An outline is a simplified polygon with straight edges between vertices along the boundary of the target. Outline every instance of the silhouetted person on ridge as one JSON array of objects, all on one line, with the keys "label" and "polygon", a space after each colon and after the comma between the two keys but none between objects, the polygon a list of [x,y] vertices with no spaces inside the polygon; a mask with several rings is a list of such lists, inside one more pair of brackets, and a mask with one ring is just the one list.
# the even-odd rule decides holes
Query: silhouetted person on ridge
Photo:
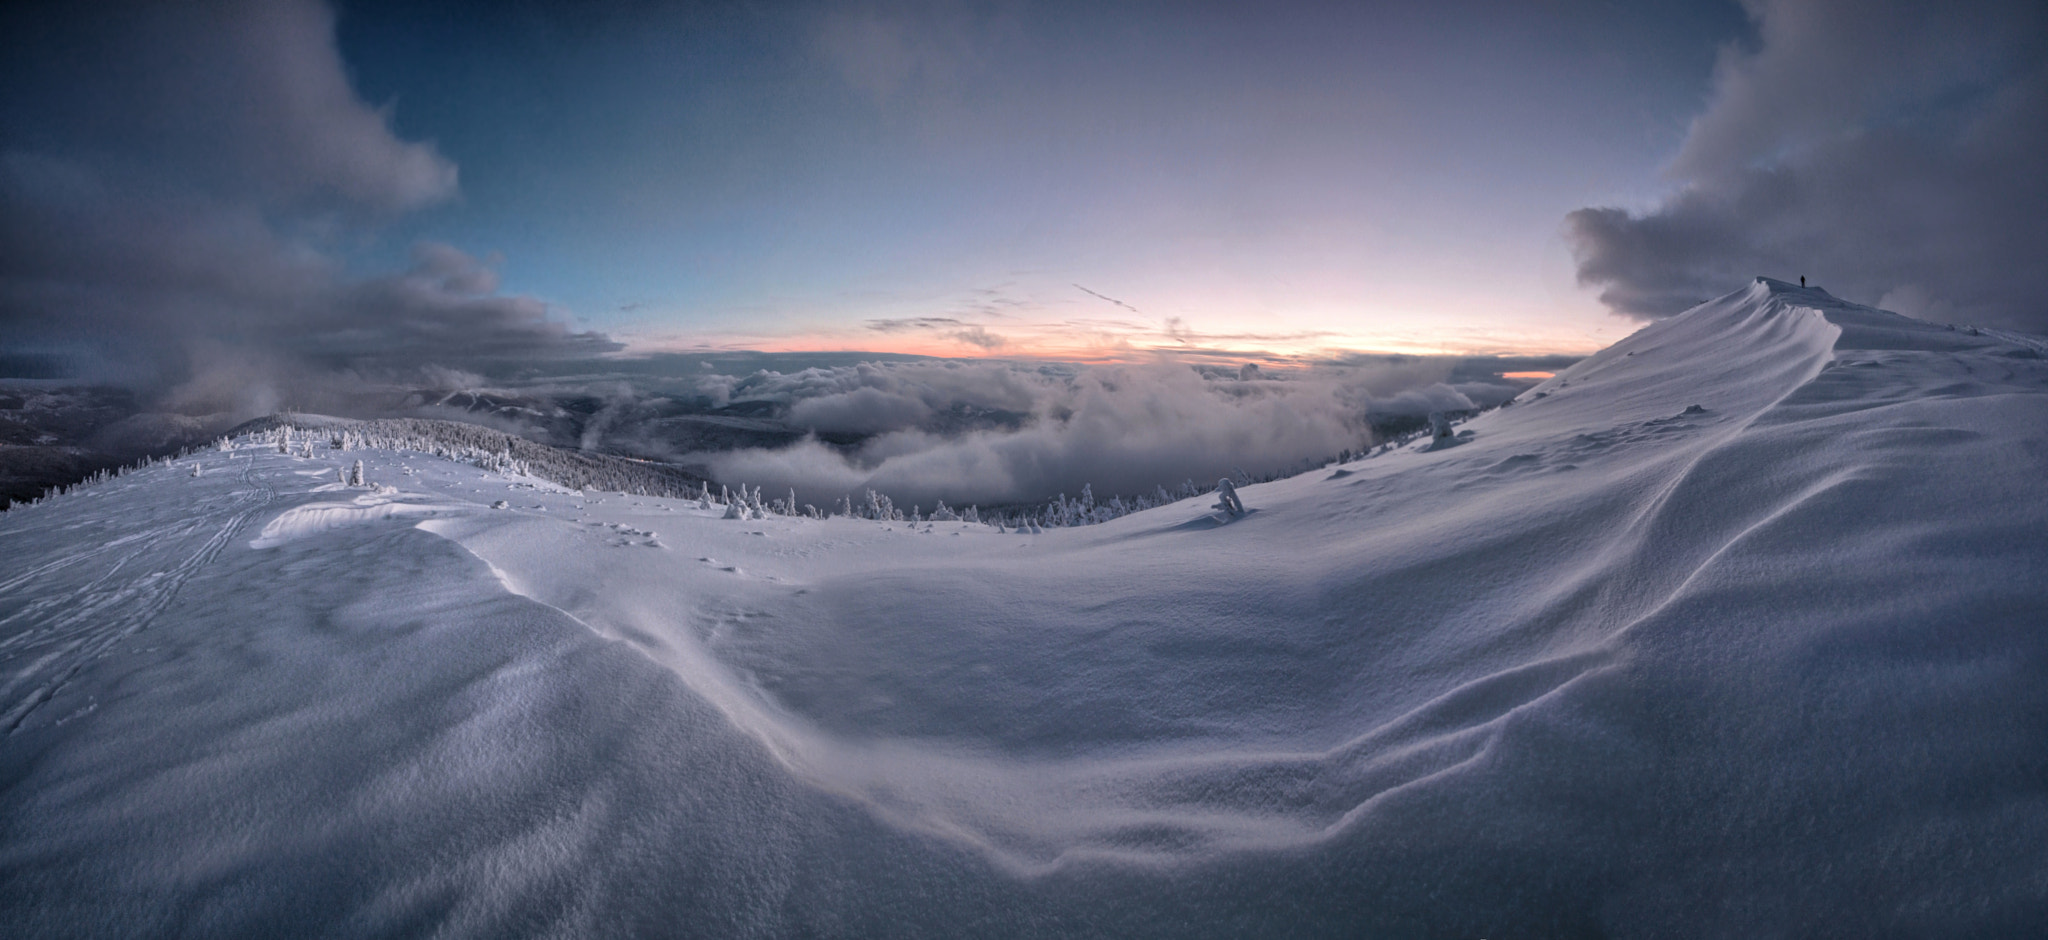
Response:
[{"label": "silhouetted person on ridge", "polygon": [[1802,275],[1800,278],[1800,285],[1803,289],[1806,285],[1806,278]]}]

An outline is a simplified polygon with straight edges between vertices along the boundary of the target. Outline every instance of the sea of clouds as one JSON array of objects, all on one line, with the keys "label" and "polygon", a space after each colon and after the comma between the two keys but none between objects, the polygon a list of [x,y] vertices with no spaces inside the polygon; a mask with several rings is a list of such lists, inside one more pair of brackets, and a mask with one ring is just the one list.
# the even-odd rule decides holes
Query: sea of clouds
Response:
[{"label": "sea of clouds", "polygon": [[[1387,430],[1435,411],[1463,411],[1496,405],[1527,385],[1499,374],[1521,365],[1484,358],[1371,356],[1289,370],[1223,369],[1167,361],[1106,365],[976,360],[873,361],[743,374],[714,371],[660,379],[593,378],[581,386],[555,378],[546,387],[556,396],[574,388],[608,388],[613,398],[583,426],[580,447],[699,464],[720,482],[764,486],[772,494],[795,488],[801,501],[823,505],[872,488],[904,504],[1007,504],[1039,500],[1091,486],[1098,495],[1147,493],[1188,480],[1211,483],[1225,474],[1271,475],[1368,445]],[[762,445],[704,449],[662,434],[670,425],[646,415],[678,412],[751,414],[759,424],[785,427],[792,439]]]}]

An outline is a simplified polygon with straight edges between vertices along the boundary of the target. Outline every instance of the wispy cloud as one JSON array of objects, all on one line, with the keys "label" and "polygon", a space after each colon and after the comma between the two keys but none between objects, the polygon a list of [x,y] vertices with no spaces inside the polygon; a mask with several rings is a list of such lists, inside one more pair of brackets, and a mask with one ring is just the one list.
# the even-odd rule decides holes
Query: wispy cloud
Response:
[{"label": "wispy cloud", "polygon": [[967,344],[991,351],[1000,349],[1009,344],[1005,337],[992,333],[979,325],[965,327],[947,334],[951,337]]},{"label": "wispy cloud", "polygon": [[1137,308],[1125,302],[1090,289],[1078,284],[1072,284],[1075,288],[1091,296],[1117,306],[1134,313],[1143,314]]},{"label": "wispy cloud", "polygon": [[946,317],[912,317],[908,318],[892,318],[870,319],[865,322],[867,330],[888,334],[923,330],[928,331],[956,329],[964,324],[958,319]]},{"label": "wispy cloud", "polygon": [[983,326],[948,317],[914,317],[902,318],[869,319],[865,321],[867,330],[885,334],[919,333],[949,340],[987,351],[997,350],[1009,344],[1007,339],[988,330]]}]

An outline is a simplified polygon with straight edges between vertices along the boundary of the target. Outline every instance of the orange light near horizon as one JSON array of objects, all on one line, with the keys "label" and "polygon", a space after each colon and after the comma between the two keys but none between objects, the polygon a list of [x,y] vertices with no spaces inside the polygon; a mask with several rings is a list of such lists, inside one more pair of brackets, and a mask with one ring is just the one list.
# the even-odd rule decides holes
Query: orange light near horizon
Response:
[{"label": "orange light near horizon", "polygon": [[[629,336],[627,353],[744,350],[775,353],[862,352],[924,356],[955,359],[1013,359],[1100,363],[1134,363],[1172,359],[1282,362],[1307,361],[1348,354],[1401,355],[1429,357],[1557,354],[1554,348],[1503,349],[1498,346],[1422,344],[1395,337],[1371,339],[1322,335],[1291,343],[1288,338],[1229,338],[1215,345],[1165,343],[1151,336],[1085,332],[1065,335],[1040,330],[1017,330],[1006,335],[1000,344],[988,345],[964,342],[949,336],[863,335],[817,331],[770,336],[757,334],[720,337],[724,342],[678,342]],[[1548,379],[1551,372],[1506,372],[1509,378]]]},{"label": "orange light near horizon", "polygon": [[1544,371],[1524,371],[1520,372],[1508,372],[1502,373],[1503,377],[1510,379],[1521,379],[1541,381],[1554,377],[1555,373]]},{"label": "orange light near horizon", "polygon": [[[1548,343],[1545,337],[1480,329],[1387,330],[1372,333],[1305,327],[1264,332],[1211,333],[1150,331],[1136,324],[1072,320],[1063,322],[1016,321],[991,325],[915,326],[883,331],[819,328],[756,333],[734,332],[708,336],[620,335],[632,353],[706,351],[744,349],[770,353],[845,352],[926,356],[941,358],[1035,360],[1109,364],[1179,360],[1216,363],[1307,363],[1357,354],[1434,357],[1560,354],[1581,352],[1574,343]],[[1548,371],[1508,373],[1510,379],[1550,379]]]}]

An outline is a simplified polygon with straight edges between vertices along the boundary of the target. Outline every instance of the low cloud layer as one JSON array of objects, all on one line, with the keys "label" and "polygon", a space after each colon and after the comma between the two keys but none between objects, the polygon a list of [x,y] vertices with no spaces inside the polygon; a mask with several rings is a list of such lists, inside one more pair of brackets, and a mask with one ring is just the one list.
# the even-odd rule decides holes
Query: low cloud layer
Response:
[{"label": "low cloud layer", "polygon": [[578,355],[618,348],[601,336],[569,331],[537,300],[499,295],[493,267],[448,244],[418,244],[407,270],[386,274],[350,272],[346,260],[394,217],[456,196],[458,168],[429,142],[403,140],[392,131],[390,116],[355,95],[335,46],[333,12],[314,0],[217,0],[197,3],[12,4],[0,16],[8,95],[0,110],[0,353],[71,363],[77,377],[149,388],[169,407],[249,409],[284,402],[307,408],[341,393],[352,377],[399,374],[486,358]]},{"label": "low cloud layer", "polygon": [[1582,283],[1601,287],[1600,299],[1620,314],[1663,317],[1739,286],[1750,276],[1807,277],[1840,296],[1920,316],[2048,332],[2048,268],[2038,261],[2048,249],[2048,179],[2038,169],[2048,145],[2048,8],[2025,2],[1914,3],[1909,0],[1744,0],[1758,32],[1753,47],[1725,49],[1715,76],[1714,95],[1669,168],[1680,189],[1652,211],[1582,208],[1565,220]]},{"label": "low cloud layer", "polygon": [[601,371],[512,378],[445,373],[441,390],[413,396],[415,414],[467,420],[585,450],[672,461],[705,469],[719,482],[796,490],[801,501],[824,506],[872,487],[904,505],[1000,505],[1040,501],[1092,485],[1098,495],[1146,493],[1190,479],[1205,483],[1240,469],[1255,476],[1285,471],[1371,443],[1378,434],[1422,427],[1428,412],[1498,405],[1574,357],[1430,357],[1358,354],[1305,366],[1267,368],[1164,361],[1133,365],[922,359],[865,362],[856,354],[740,354],[608,360]]},{"label": "low cloud layer", "polygon": [[[1002,504],[1037,500],[1092,485],[1099,494],[1139,493],[1187,479],[1207,482],[1238,469],[1254,475],[1280,472],[1369,442],[1374,421],[1496,404],[1524,386],[1481,370],[1503,365],[1450,358],[1380,357],[1271,376],[1169,363],[1087,367],[979,362],[864,363],[854,366],[700,379],[706,393],[727,403],[772,402],[786,407],[788,423],[819,435],[791,446],[681,455],[706,464],[720,481],[796,489],[801,500],[822,506],[870,487],[904,503]],[[863,435],[856,446],[834,446],[833,435]]]}]

